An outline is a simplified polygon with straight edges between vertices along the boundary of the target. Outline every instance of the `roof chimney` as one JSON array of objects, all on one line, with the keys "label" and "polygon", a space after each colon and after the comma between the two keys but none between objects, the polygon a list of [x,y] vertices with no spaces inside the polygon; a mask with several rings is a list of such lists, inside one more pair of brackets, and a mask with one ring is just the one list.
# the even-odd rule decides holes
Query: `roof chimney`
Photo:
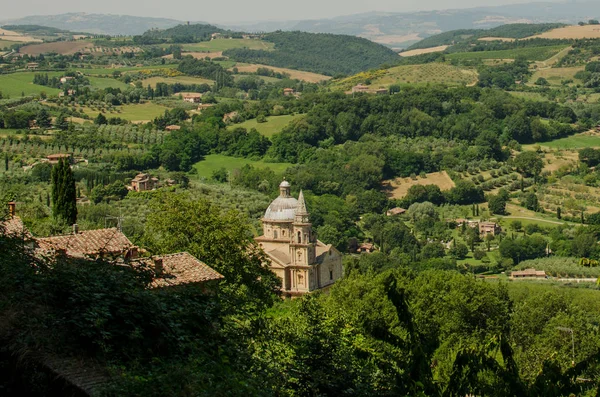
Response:
[{"label": "roof chimney", "polygon": [[164,272],[163,259],[159,257],[154,257],[153,260],[155,268],[155,272],[158,277],[162,276]]},{"label": "roof chimney", "polygon": [[79,229],[78,224],[76,224],[76,223],[72,225],[73,230],[73,234],[75,235],[79,233]]},{"label": "roof chimney", "polygon": [[11,218],[15,216],[16,214],[16,203],[13,201],[12,201],[8,203],[9,215]]}]

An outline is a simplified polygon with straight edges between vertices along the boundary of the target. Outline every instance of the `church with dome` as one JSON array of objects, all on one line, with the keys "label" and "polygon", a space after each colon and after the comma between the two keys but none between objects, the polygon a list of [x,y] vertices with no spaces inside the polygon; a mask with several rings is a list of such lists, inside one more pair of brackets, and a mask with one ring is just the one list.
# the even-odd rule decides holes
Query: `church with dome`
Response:
[{"label": "church with dome", "polygon": [[280,195],[269,206],[262,220],[263,228],[263,235],[255,239],[267,255],[270,269],[282,279],[282,292],[285,297],[296,297],[317,290],[327,289],[343,276],[342,255],[337,249],[318,240],[311,223],[302,191],[297,199],[290,195],[291,184],[284,180],[280,185]]}]

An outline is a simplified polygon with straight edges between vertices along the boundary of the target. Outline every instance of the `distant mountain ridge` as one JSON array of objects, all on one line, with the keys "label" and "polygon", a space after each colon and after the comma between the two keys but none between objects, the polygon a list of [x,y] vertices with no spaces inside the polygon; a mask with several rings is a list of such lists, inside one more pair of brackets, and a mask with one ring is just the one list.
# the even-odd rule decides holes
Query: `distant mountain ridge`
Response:
[{"label": "distant mountain ridge", "polygon": [[[544,2],[499,6],[402,13],[394,12],[373,12],[316,20],[284,20],[229,24],[214,24],[221,28],[241,32],[272,32],[276,30],[342,34],[362,37],[393,48],[405,48],[423,39],[441,33],[461,29],[485,29],[511,23],[542,23],[557,22],[571,24],[592,19],[600,19],[600,1],[583,0],[558,3]],[[123,15],[70,13],[46,16],[32,16],[0,22],[0,24],[26,25],[40,25],[75,31],[82,31],[99,34],[122,35],[140,35],[151,29],[167,29],[186,22],[172,19],[141,17]],[[195,20],[194,23],[206,23]]]},{"label": "distant mountain ridge", "polygon": [[68,14],[30,16],[22,18],[2,21],[0,21],[0,25],[41,25],[60,29],[97,34],[120,35],[140,35],[151,29],[167,29],[183,23],[184,22],[172,19],[162,18],[141,17],[126,15],[100,14],[74,13],[66,13]]}]

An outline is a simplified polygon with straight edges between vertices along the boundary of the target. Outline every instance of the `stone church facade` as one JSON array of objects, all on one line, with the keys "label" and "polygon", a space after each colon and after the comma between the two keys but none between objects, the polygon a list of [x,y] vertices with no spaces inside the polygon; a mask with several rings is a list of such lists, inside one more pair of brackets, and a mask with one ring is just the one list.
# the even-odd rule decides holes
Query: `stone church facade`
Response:
[{"label": "stone church facade", "polygon": [[255,239],[267,255],[270,269],[282,279],[282,291],[285,297],[293,297],[300,296],[312,291],[328,288],[343,276],[342,254],[331,245],[327,245],[318,240],[310,222],[310,218],[302,191],[296,200],[290,193],[291,188],[290,183],[284,180],[280,186],[280,195],[268,207],[262,220],[263,226],[263,235]]}]

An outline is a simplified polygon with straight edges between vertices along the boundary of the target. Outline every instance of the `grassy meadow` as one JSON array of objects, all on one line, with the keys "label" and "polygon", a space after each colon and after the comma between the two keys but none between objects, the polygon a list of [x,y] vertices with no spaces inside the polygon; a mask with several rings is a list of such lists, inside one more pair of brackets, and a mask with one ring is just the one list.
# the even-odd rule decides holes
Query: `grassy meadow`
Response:
[{"label": "grassy meadow", "polygon": [[446,58],[452,60],[467,60],[502,59],[515,59],[521,57],[531,61],[543,61],[553,57],[566,48],[562,45],[560,46],[526,47],[507,50],[493,51],[481,51],[473,52],[455,53],[447,55]]},{"label": "grassy meadow", "polygon": [[237,48],[245,48],[259,50],[272,50],[275,44],[259,40],[247,39],[216,39],[210,41],[204,42],[185,44],[183,46],[184,51],[195,52],[217,52]]},{"label": "grassy meadow", "polygon": [[284,115],[282,116],[276,116],[266,117],[267,121],[264,123],[259,123],[254,119],[248,120],[244,122],[239,124],[235,124],[228,126],[228,129],[232,129],[241,127],[249,130],[253,128],[266,137],[270,137],[279,132],[292,121],[302,117],[302,115]]},{"label": "grassy meadow", "polygon": [[157,83],[162,83],[173,84],[177,83],[189,85],[195,84],[197,85],[204,84],[213,85],[214,81],[209,79],[199,78],[188,76],[178,76],[176,77],[153,77],[146,79],[142,80],[143,87],[147,87],[149,85],[155,88]]},{"label": "grassy meadow", "polygon": [[579,134],[568,137],[548,142],[541,143],[538,145],[555,149],[578,149],[590,147],[600,147],[600,136],[596,135],[589,135]]},{"label": "grassy meadow", "polygon": [[[107,117],[118,117],[130,121],[149,121],[162,114],[169,108],[152,103],[146,103],[144,104],[132,104],[120,106],[116,108],[116,111],[110,112],[109,111],[101,112]],[[91,109],[88,107],[83,107],[83,112],[91,117],[95,118],[101,111]]]},{"label": "grassy meadow", "polygon": [[[54,88],[38,85],[34,85],[33,82],[35,72],[19,72],[8,74],[0,75],[0,90],[4,96],[8,95],[12,97],[21,96],[22,92],[26,95],[37,95],[44,91],[49,95],[57,95],[60,91]],[[64,74],[60,72],[51,72],[47,73],[49,77],[57,76],[61,76]]]},{"label": "grassy meadow", "polygon": [[197,170],[200,177],[210,179],[214,171],[224,168],[230,172],[236,169],[239,169],[248,164],[258,168],[269,168],[277,173],[283,174],[288,167],[292,166],[292,164],[286,163],[267,163],[261,160],[259,161],[254,161],[249,159],[233,157],[217,154],[207,155],[205,159],[195,164],[194,166]]},{"label": "grassy meadow", "polygon": [[129,88],[129,85],[121,81],[112,78],[92,77],[86,77],[89,79],[91,87],[98,89],[105,89],[110,87],[113,88],[118,88],[122,90]]}]

